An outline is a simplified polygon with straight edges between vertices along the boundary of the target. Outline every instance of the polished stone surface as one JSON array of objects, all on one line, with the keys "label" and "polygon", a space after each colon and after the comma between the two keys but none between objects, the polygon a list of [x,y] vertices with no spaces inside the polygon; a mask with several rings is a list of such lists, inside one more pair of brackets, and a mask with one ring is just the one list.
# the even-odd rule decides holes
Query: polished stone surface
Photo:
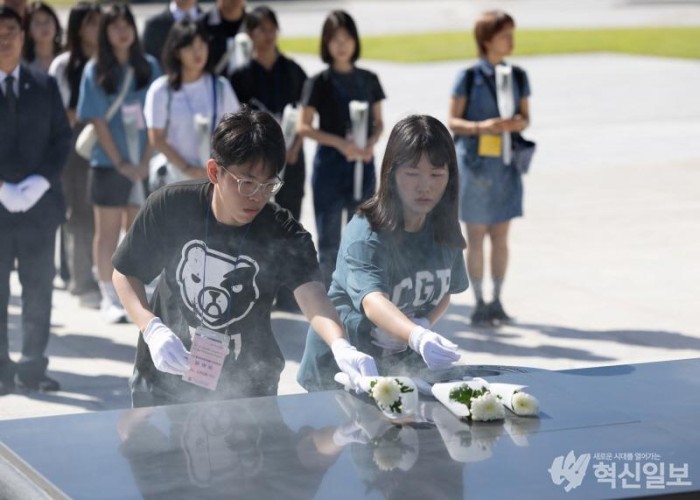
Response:
[{"label": "polished stone surface", "polygon": [[[431,381],[450,379],[467,373],[495,381],[526,384],[539,401],[542,412],[539,418],[520,418],[508,413],[505,422],[469,424],[458,420],[432,398],[422,398],[421,420],[400,427],[390,424],[369,401],[341,391],[222,402],[18,420],[0,422],[0,485],[0,496],[12,497],[7,463],[25,462],[25,477],[48,488],[51,484],[70,498],[431,498],[579,498],[619,498],[686,493],[700,489],[700,359],[554,372],[504,367],[477,367],[452,371]],[[580,486],[564,491],[572,476],[553,482],[555,457],[565,457],[571,451],[576,459],[590,453]],[[615,485],[598,480],[604,467],[616,466]],[[654,473],[663,464],[664,478]],[[670,484],[675,478],[690,485]],[[678,472],[686,464],[687,474]]]}]

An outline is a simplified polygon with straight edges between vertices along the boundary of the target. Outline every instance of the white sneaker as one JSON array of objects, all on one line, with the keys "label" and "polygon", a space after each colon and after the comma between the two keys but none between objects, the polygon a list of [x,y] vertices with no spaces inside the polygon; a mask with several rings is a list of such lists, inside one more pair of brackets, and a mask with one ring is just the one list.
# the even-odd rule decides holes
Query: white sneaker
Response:
[{"label": "white sneaker", "polygon": [[100,312],[102,317],[107,323],[111,324],[115,324],[122,323],[126,321],[126,314],[125,310],[121,307],[113,303],[108,299],[103,299],[100,305]]}]

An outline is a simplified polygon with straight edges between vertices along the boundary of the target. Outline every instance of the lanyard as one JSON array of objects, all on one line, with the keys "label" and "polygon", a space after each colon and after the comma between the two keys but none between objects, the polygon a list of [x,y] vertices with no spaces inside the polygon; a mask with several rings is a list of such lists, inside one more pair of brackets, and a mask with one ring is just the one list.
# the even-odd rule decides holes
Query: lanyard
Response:
[{"label": "lanyard", "polygon": [[[214,75],[210,75],[212,84],[212,92],[211,94],[212,98],[211,102],[212,106],[211,111],[212,116],[211,125],[211,132],[212,136],[216,127],[217,121],[218,104],[217,93],[216,77]],[[195,112],[193,108],[192,103],[183,83],[182,90],[183,94],[190,114],[193,119],[195,115]],[[169,123],[169,116],[168,121]]]}]

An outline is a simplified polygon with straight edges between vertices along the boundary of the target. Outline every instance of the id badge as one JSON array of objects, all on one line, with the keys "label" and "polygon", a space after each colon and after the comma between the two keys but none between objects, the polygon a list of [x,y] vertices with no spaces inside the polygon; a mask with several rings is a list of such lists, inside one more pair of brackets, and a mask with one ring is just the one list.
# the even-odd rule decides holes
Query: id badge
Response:
[{"label": "id badge", "polygon": [[478,154],[479,156],[492,157],[500,157],[502,150],[502,135],[479,135]]},{"label": "id badge", "polygon": [[212,391],[216,389],[221,373],[224,362],[229,352],[229,344],[230,336],[216,332],[203,327],[198,327],[194,333],[192,345],[189,358],[189,368],[182,378],[185,381]]},{"label": "id badge", "polygon": [[142,130],[146,128],[146,126],[142,110],[140,103],[136,102],[136,103],[123,104],[121,108],[122,121],[125,126],[134,126],[137,130]]}]

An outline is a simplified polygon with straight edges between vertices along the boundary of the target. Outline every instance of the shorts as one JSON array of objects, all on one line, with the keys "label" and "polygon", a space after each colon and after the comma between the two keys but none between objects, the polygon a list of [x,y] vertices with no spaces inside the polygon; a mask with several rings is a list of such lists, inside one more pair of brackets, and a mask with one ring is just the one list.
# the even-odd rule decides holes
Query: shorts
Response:
[{"label": "shorts", "polygon": [[115,207],[122,207],[133,205],[129,200],[134,183],[131,179],[121,174],[113,167],[94,167],[90,169],[88,178],[90,198],[91,203],[96,206]]}]

